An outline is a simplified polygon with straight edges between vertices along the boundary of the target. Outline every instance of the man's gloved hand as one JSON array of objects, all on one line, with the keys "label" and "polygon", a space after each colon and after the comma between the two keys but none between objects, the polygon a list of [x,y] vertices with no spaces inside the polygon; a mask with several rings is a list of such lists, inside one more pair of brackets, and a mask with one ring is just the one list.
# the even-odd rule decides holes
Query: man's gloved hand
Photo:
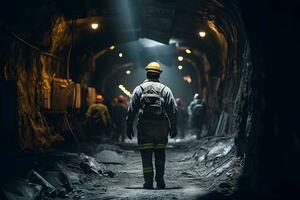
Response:
[{"label": "man's gloved hand", "polygon": [[170,137],[172,138],[176,137],[177,133],[177,127],[175,126],[176,127],[171,127],[170,132]]},{"label": "man's gloved hand", "polygon": [[131,141],[134,136],[134,131],[132,125],[127,125],[127,136]]}]

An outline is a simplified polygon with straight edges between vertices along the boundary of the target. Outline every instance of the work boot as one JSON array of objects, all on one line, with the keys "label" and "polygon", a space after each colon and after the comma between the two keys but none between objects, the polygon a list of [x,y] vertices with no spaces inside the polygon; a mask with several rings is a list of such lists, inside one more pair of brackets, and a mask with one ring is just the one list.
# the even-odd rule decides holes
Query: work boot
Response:
[{"label": "work boot", "polygon": [[143,186],[144,189],[153,189],[153,172],[151,173],[144,174],[144,180],[145,182]]},{"label": "work boot", "polygon": [[161,181],[157,181],[157,188],[160,189],[165,189],[166,186],[164,180],[159,180]]},{"label": "work boot", "polygon": [[143,188],[146,189],[153,189],[153,183],[149,182],[146,182],[143,184]]}]

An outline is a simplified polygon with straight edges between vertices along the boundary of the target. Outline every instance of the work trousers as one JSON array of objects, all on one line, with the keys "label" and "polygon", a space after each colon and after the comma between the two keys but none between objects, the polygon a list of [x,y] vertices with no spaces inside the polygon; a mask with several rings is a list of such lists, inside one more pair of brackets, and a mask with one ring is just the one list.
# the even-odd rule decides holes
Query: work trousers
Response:
[{"label": "work trousers", "polygon": [[152,161],[153,153],[155,158],[155,173],[156,171],[155,179],[158,184],[164,181],[165,162],[166,156],[165,149],[168,141],[168,137],[169,129],[168,121],[162,120],[160,121],[147,121],[139,122],[137,127],[138,129],[138,141],[139,147],[141,154],[143,166],[143,172],[146,185],[147,184],[152,184],[154,175],[153,165]]},{"label": "work trousers", "polygon": [[118,126],[120,127],[116,127],[116,129],[114,131],[113,138],[114,142],[120,142],[120,138],[121,140],[121,142],[124,143],[125,141],[126,130],[126,126]]},{"label": "work trousers", "polygon": [[155,160],[155,170],[156,172],[155,177],[155,181],[158,183],[160,183],[164,181],[165,161],[166,156],[165,151],[165,149],[143,149],[142,151],[141,149],[141,154],[143,166],[143,171],[144,179],[146,184],[152,184],[154,175],[154,173],[152,161],[152,156],[154,152]]}]

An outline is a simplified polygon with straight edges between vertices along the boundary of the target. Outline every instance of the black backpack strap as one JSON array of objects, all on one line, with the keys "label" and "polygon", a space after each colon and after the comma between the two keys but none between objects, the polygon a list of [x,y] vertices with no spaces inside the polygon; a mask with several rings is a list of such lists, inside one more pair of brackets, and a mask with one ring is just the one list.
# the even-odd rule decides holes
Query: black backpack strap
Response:
[{"label": "black backpack strap", "polygon": [[139,85],[142,91],[143,94],[144,91],[144,87],[143,89],[142,85]]},{"label": "black backpack strap", "polygon": [[162,84],[163,87],[162,88],[160,92],[161,96],[166,86]]}]

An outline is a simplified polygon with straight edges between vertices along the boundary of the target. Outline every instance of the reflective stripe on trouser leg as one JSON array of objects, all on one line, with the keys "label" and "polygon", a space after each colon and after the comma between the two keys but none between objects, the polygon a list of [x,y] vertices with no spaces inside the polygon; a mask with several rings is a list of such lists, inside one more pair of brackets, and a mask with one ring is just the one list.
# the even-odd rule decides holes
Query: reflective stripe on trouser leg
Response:
[{"label": "reflective stripe on trouser leg", "polygon": [[154,149],[165,149],[166,148],[166,144],[161,144],[163,143],[154,145]]},{"label": "reflective stripe on trouser leg", "polygon": [[145,144],[141,144],[137,145],[140,147],[137,147],[141,150],[152,149],[154,148],[154,143],[143,143]]},{"label": "reflective stripe on trouser leg", "polygon": [[163,181],[164,177],[165,165],[165,157],[166,159],[165,149],[156,149],[154,150],[155,158],[155,165],[156,173],[155,180],[158,182]]},{"label": "reflective stripe on trouser leg", "polygon": [[153,167],[151,166],[147,167],[143,167],[143,172],[144,174],[153,173]]},{"label": "reflective stripe on trouser leg", "polygon": [[153,180],[153,169],[152,160],[153,148],[148,148],[146,149],[142,149],[140,150],[141,154],[143,167],[143,171],[145,182],[145,183],[152,184]]}]

